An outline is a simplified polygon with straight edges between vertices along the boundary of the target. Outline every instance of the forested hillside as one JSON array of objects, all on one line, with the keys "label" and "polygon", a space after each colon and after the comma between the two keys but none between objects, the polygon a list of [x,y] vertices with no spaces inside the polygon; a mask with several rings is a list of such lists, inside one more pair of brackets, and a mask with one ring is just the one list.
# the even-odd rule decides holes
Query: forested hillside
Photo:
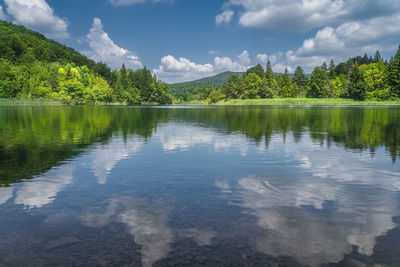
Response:
[{"label": "forested hillside", "polygon": [[240,77],[233,75],[221,86],[215,87],[204,87],[199,95],[193,96],[195,100],[203,99],[213,103],[223,100],[238,99],[294,98],[303,97],[312,98],[347,98],[357,100],[372,100],[376,101],[385,100],[396,100],[400,99],[400,46],[396,53],[389,62],[383,60],[378,50],[373,58],[367,55],[351,58],[346,62],[336,65],[332,59],[329,66],[325,63],[321,66],[315,67],[311,75],[306,75],[301,66],[297,67],[293,75],[289,74],[287,68],[284,74],[277,74],[272,71],[271,64],[269,60],[265,69],[260,65],[250,68],[244,75]]},{"label": "forested hillside", "polygon": [[156,102],[162,104],[172,103],[172,99],[168,92],[169,88],[167,84],[157,81],[146,68],[134,71],[127,69],[123,65],[119,71],[113,71],[103,63],[96,63],[71,48],[46,38],[41,34],[20,26],[0,20],[0,98],[46,98],[58,100],[65,103],[84,104],[93,104],[101,102],[116,102],[132,104],[139,104],[143,102]]},{"label": "forested hillside", "polygon": [[245,73],[239,72],[232,72],[228,71],[213,76],[200,79],[188,82],[184,82],[180,83],[170,84],[170,91],[173,96],[178,99],[185,101],[197,99],[201,99],[207,96],[210,92],[215,90],[221,87],[223,83],[227,81],[232,75],[240,77]]}]

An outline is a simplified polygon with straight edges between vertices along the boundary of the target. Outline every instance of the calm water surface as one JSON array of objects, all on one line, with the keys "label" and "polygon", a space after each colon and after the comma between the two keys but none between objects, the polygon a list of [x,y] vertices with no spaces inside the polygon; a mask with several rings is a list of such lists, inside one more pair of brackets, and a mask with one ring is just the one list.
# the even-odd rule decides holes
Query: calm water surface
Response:
[{"label": "calm water surface", "polygon": [[0,107],[0,266],[189,266],[357,266],[400,266],[400,108],[359,107],[181,107],[159,108],[95,107]]}]

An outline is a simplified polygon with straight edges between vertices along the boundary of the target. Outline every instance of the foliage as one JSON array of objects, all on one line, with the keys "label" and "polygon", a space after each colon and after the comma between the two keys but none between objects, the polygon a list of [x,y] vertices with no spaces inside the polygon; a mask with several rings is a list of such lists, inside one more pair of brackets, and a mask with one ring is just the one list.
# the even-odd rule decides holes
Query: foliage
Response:
[{"label": "foliage", "polygon": [[366,96],[366,86],[362,72],[357,63],[355,63],[351,66],[349,76],[349,88],[348,86],[349,97],[355,100],[364,100]]},{"label": "foliage", "polygon": [[287,69],[284,74],[275,74],[272,69],[271,62],[267,62],[265,69],[259,64],[242,73],[226,72],[210,77],[191,82],[169,85],[157,80],[148,69],[130,70],[123,64],[120,70],[112,70],[104,63],[96,63],[68,47],[46,38],[41,34],[11,23],[0,21],[0,98],[40,99],[45,98],[68,104],[94,104],[115,102],[136,105],[143,103],[171,104],[175,98],[181,101],[208,101],[214,103],[224,99],[254,99],[307,97],[316,98],[350,98],[356,100],[387,100],[400,98],[400,45],[396,54],[388,63],[383,61],[378,50],[373,57],[367,55],[354,57],[337,65],[331,60],[329,67],[326,63],[314,69],[309,79],[300,65],[296,69],[292,78]]},{"label": "foliage", "polygon": [[316,67],[313,71],[310,78],[309,86],[309,90],[307,94],[307,97],[320,98],[324,98],[329,96],[329,78],[328,73],[324,67]]}]

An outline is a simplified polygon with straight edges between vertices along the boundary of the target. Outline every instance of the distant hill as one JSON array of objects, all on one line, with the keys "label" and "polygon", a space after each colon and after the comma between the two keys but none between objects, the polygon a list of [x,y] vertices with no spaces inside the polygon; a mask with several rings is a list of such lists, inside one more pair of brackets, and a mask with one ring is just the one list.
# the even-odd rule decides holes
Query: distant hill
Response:
[{"label": "distant hill", "polygon": [[226,72],[220,73],[216,75],[196,80],[192,81],[172,84],[170,84],[170,93],[177,98],[184,98],[189,95],[196,95],[202,93],[203,89],[211,87],[216,88],[221,87],[224,82],[228,81],[229,77],[233,75],[241,76],[245,73],[241,72],[232,72],[228,71]]},{"label": "distant hill", "polygon": [[244,73],[245,72],[235,72],[225,71],[227,72],[223,72],[216,75],[204,78],[193,81],[190,82],[195,83],[212,83],[221,84],[227,81],[228,81],[229,77],[233,75],[241,77]]}]

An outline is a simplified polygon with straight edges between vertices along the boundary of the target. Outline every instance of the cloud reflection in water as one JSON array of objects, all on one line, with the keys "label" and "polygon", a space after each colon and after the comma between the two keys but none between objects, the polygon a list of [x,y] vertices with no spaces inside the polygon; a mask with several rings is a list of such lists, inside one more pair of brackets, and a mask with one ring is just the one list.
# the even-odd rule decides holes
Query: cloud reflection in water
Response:
[{"label": "cloud reflection in water", "polygon": [[222,193],[241,196],[241,205],[252,212],[258,219],[258,224],[269,233],[265,236],[256,236],[256,246],[262,252],[276,256],[286,255],[294,257],[304,264],[315,266],[329,262],[337,262],[343,259],[344,254],[351,252],[353,244],[359,247],[359,252],[368,255],[373,253],[376,237],[383,235],[389,230],[396,226],[392,221],[392,217],[400,213],[396,201],[396,192],[400,189],[399,182],[400,173],[388,170],[383,166],[377,167],[373,165],[373,159],[367,154],[359,155],[349,151],[344,153],[342,149],[334,146],[329,149],[313,144],[311,140],[304,137],[301,144],[292,144],[293,140],[287,140],[282,152],[282,145],[273,140],[270,145],[271,153],[279,154],[283,157],[281,162],[270,163],[263,172],[245,177],[238,180],[239,189],[234,190],[232,186],[220,181],[216,181],[215,185],[220,188]]}]

